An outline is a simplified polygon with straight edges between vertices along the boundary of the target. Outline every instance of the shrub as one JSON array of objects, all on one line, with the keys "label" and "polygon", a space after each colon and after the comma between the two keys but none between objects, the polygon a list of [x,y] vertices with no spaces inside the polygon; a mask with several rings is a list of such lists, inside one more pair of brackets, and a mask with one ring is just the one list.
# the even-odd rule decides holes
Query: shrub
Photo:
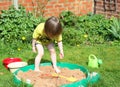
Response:
[{"label": "shrub", "polygon": [[[63,38],[65,42],[63,43],[73,44],[71,45],[84,44],[99,44],[112,40],[111,37],[111,33],[107,30],[110,29],[111,29],[111,20],[110,20],[106,18],[105,17],[105,16],[98,14],[86,14],[88,15],[81,16],[77,16],[69,15],[69,18],[68,15],[63,17],[63,19],[61,19],[63,24],[65,25],[64,27]],[[63,14],[68,14],[68,12],[67,12]],[[73,17],[73,21],[72,19]],[[73,24],[70,24],[71,23]]]},{"label": "shrub", "polygon": [[91,43],[103,43],[110,40],[111,38],[110,37],[110,33],[108,31],[109,28],[110,30],[111,26],[110,27],[111,23],[109,19],[105,18],[105,16],[98,14],[88,14],[90,15],[80,16],[76,19],[78,19],[76,24],[76,28],[80,30],[81,31],[82,31],[88,35],[88,41]]},{"label": "shrub", "polygon": [[0,16],[0,35],[1,41],[3,41],[5,43],[18,43],[18,41],[21,42],[30,42],[32,38],[32,33],[34,29],[39,23],[44,21],[43,17],[41,17],[37,18],[33,16],[33,14],[28,12],[28,14],[26,11],[24,7],[22,6],[19,7],[19,10],[17,10],[12,6],[8,9],[10,10],[2,10],[2,14]]},{"label": "shrub", "polygon": [[118,18],[113,17],[111,18],[112,24],[111,25],[111,29],[108,29],[111,33],[113,36],[114,37],[119,40],[120,40],[120,19]]},{"label": "shrub", "polygon": [[75,14],[70,11],[64,11],[60,13],[59,18],[60,16],[60,21],[61,21],[63,26],[69,27],[70,26],[74,26],[76,22],[74,21],[76,21],[76,17]]}]

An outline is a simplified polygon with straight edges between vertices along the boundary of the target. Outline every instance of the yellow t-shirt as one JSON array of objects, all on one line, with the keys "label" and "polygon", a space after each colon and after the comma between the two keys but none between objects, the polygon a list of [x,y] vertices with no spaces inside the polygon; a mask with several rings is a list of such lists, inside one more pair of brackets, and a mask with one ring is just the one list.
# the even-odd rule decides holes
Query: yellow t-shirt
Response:
[{"label": "yellow t-shirt", "polygon": [[33,33],[33,38],[37,40],[37,43],[44,44],[45,45],[50,43],[54,41],[58,41],[56,42],[62,41],[62,34],[59,35],[59,36],[52,39],[49,39],[45,33],[44,32],[44,27],[45,23],[40,23],[36,28]]}]

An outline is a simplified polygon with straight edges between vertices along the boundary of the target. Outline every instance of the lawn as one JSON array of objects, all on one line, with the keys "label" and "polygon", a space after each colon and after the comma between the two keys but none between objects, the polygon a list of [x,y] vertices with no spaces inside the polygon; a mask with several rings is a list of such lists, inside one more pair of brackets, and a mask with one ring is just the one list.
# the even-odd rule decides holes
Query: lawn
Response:
[{"label": "lawn", "polygon": [[[96,84],[88,86],[91,87],[119,87],[120,85],[120,81],[119,83],[120,77],[120,46],[109,45],[107,44],[104,44],[100,45],[86,45],[72,46],[64,45],[64,52],[65,56],[63,60],[60,60],[58,55],[57,56],[58,62],[66,62],[81,65],[85,67],[90,71],[88,72],[95,72],[99,73],[101,77],[99,81]],[[5,45],[1,43],[0,46],[0,62],[1,60],[0,69],[0,87],[16,87],[13,83],[12,79],[12,74],[7,70],[6,69],[2,64],[2,60],[5,58],[10,57],[18,57],[23,59],[21,60],[28,62],[29,64],[33,64],[34,62],[34,58],[36,54],[32,52],[31,46],[30,44],[26,45],[27,44],[18,45],[20,46],[20,50],[18,50],[18,47],[11,45],[13,44]],[[103,63],[98,69],[96,69],[88,67],[87,62],[88,62],[88,58],[90,54],[93,54],[97,56],[95,57],[102,59]],[[45,47],[45,54],[42,60],[42,62],[51,62],[50,57],[47,49]],[[56,46],[57,54],[58,54],[58,49]],[[21,87],[25,87],[23,84]]]}]

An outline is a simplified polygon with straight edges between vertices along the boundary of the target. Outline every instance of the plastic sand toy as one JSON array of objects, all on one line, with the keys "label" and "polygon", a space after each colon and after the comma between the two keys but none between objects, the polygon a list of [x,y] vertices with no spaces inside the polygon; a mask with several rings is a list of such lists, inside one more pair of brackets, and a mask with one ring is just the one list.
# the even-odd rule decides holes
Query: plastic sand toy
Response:
[{"label": "plastic sand toy", "polygon": [[56,73],[53,73],[52,76],[63,78],[71,82],[73,82],[77,81],[77,79],[72,77],[66,77]]}]

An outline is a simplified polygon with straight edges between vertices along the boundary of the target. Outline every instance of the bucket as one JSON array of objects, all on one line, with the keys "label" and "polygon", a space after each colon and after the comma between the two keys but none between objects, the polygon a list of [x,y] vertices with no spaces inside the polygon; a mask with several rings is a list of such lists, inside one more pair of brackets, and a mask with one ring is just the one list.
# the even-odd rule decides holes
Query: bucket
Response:
[{"label": "bucket", "polygon": [[29,64],[26,63],[28,62],[13,62],[8,64],[8,69],[9,67],[10,72],[14,73],[16,70]]},{"label": "bucket", "polygon": [[8,64],[14,62],[19,62],[23,60],[20,58],[5,58],[3,61],[3,64],[7,70],[8,68]]},{"label": "bucket", "polygon": [[[67,68],[73,70],[74,69],[78,69],[83,72],[85,73],[86,77],[86,78],[79,81],[74,82],[69,84],[64,84],[59,87],[88,87],[88,82],[89,84],[91,79],[92,79],[89,72],[88,71],[85,67],[75,64],[67,63],[63,62],[59,62],[58,64],[57,62],[57,66],[63,68]],[[20,78],[17,77],[17,73],[20,71],[26,72],[30,70],[34,70],[34,65],[29,65],[22,68],[19,68],[18,70],[14,72],[14,80],[15,84],[20,84],[22,81],[21,82]],[[53,64],[49,63],[41,63],[40,66],[50,66]],[[98,81],[99,77],[95,77],[97,76],[93,77],[96,79],[93,83],[97,81]],[[29,86],[31,85],[26,82],[23,83],[25,83]]]}]

